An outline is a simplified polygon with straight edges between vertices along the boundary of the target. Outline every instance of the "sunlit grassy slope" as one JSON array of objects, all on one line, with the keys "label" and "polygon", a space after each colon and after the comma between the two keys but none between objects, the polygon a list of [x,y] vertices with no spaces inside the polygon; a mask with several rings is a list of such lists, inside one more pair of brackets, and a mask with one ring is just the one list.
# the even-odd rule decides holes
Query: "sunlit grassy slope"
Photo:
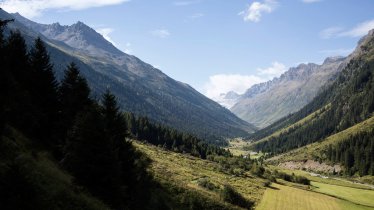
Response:
[{"label": "sunlit grassy slope", "polygon": [[361,132],[366,131],[374,127],[374,116],[370,118],[347,129],[335,134],[328,137],[322,141],[310,144],[305,146],[280,155],[270,159],[272,161],[280,162],[291,161],[303,161],[309,159],[315,160],[319,159],[325,160],[326,157],[324,153],[329,145],[333,145],[345,140],[351,136],[356,135]]},{"label": "sunlit grassy slope", "polygon": [[301,127],[307,124],[312,122],[316,119],[323,115],[325,111],[329,110],[331,108],[331,104],[327,104],[326,106],[312,113],[298,121],[284,128],[277,130],[273,133],[253,143],[254,144],[255,144],[266,141],[273,137],[277,137],[282,134],[284,133],[288,133],[291,130],[296,128]]},{"label": "sunlit grassy slope", "polygon": [[[182,154],[164,150],[164,149],[146,144],[141,143],[134,141],[134,146],[141,151],[148,155],[152,161],[151,170],[156,178],[159,182],[167,185],[180,188],[184,190],[192,191],[197,193],[208,201],[212,202],[221,203],[228,208],[239,208],[223,202],[220,196],[219,190],[224,184],[228,184],[232,186],[247,199],[258,203],[262,197],[265,190],[263,186],[264,180],[250,175],[243,177],[237,177],[220,171],[220,167],[217,163],[193,157],[187,154]],[[198,181],[204,178],[206,178],[217,187],[217,190],[208,190],[199,186]]]}]

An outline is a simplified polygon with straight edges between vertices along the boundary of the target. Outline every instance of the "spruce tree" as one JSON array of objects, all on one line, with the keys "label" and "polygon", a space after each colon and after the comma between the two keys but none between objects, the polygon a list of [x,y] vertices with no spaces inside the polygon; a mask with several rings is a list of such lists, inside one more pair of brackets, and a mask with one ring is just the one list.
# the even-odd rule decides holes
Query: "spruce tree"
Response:
[{"label": "spruce tree", "polygon": [[67,131],[73,123],[78,113],[82,112],[87,107],[93,103],[89,96],[90,92],[86,79],[80,75],[78,68],[75,63],[71,63],[65,71],[65,74],[58,91],[59,95],[60,114],[59,117],[59,129],[58,133],[60,139],[64,140],[66,136]]},{"label": "spruce tree", "polygon": [[[31,71],[34,83],[30,88],[31,89],[34,103],[39,111],[37,116],[34,118],[39,122],[40,128],[40,135],[43,139],[48,138],[50,139],[50,135],[53,133],[53,129],[56,124],[57,117],[58,111],[58,96],[57,94],[58,84],[54,75],[53,66],[50,62],[50,58],[48,53],[43,42],[40,38],[37,38],[34,43],[34,45],[30,52],[30,63]],[[53,144],[50,141],[49,144]]]}]

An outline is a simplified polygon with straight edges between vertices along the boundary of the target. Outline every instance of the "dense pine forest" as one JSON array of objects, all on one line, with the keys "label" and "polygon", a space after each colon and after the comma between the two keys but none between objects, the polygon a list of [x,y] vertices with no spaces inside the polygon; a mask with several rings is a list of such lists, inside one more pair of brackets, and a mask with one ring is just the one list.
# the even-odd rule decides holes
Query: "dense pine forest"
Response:
[{"label": "dense pine forest", "polygon": [[346,168],[346,174],[351,176],[357,173],[361,176],[368,175],[374,175],[374,129],[367,132],[363,132],[353,136],[346,140],[341,142],[334,146],[329,146],[326,153],[327,159],[334,163],[339,163],[343,164]]}]

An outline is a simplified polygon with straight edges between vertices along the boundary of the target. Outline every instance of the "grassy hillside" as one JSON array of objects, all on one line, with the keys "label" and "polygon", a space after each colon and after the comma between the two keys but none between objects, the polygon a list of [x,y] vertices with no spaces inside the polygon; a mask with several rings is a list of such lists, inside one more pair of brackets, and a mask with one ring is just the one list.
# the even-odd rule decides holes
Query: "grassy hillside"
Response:
[{"label": "grassy hillside", "polygon": [[268,160],[269,161],[275,163],[290,161],[305,161],[309,159],[314,160],[320,161],[325,161],[329,162],[326,157],[326,151],[331,144],[333,146],[340,142],[347,140],[360,133],[368,131],[374,127],[374,116],[370,118],[347,129],[335,134],[328,137],[321,141],[313,143],[278,156],[276,156]]},{"label": "grassy hillside", "polygon": [[14,129],[8,128],[5,135],[1,137],[0,146],[0,201],[2,209],[54,209],[58,210],[85,209],[93,209],[101,210],[109,208],[100,201],[92,196],[74,183],[73,177],[61,169],[49,153],[40,151],[30,140]]},{"label": "grassy hillside", "polygon": [[[223,202],[220,193],[224,185],[229,184],[247,199],[258,203],[260,200],[265,189],[264,185],[265,179],[256,178],[249,174],[245,174],[244,176],[234,176],[225,172],[221,172],[219,164],[214,162],[193,157],[187,154],[182,154],[164,150],[165,149],[134,141],[134,146],[147,155],[152,160],[151,169],[155,177],[163,186],[167,186],[168,189],[178,189],[172,199],[175,203],[178,200],[183,200],[183,196],[186,192],[195,193],[206,200],[205,203],[213,203],[227,209],[234,208],[240,208]],[[211,190],[201,186],[201,182],[205,180],[211,184]]]}]

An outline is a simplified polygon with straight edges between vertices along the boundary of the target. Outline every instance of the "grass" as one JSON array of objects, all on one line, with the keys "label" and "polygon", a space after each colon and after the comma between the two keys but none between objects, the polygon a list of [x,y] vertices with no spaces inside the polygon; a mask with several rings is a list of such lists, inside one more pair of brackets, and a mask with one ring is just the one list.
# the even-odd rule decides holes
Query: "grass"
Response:
[{"label": "grass", "polygon": [[313,191],[329,195],[349,201],[353,203],[360,204],[372,207],[374,208],[374,191],[372,190],[366,190],[360,189],[341,186],[333,185],[322,183],[316,182],[312,182],[313,190]]},{"label": "grass", "polygon": [[[266,210],[270,209],[275,210],[335,210],[374,210],[374,208],[369,207],[355,204],[355,203],[319,193],[305,190],[283,185],[277,184],[272,184],[272,188],[268,188],[265,192],[262,200],[258,206],[257,206],[256,210]],[[331,185],[327,185],[325,189],[330,189]]]},{"label": "grass", "polygon": [[286,133],[291,129],[295,128],[300,127],[314,120],[324,114],[324,112],[330,109],[331,108],[331,104],[327,104],[326,106],[310,114],[304,118],[295,123],[290,125],[285,128],[283,128],[274,132],[274,133],[264,138],[254,142],[251,146],[261,142],[267,141],[271,138],[273,137],[277,137],[284,133]]},{"label": "grass", "polygon": [[240,138],[237,138],[229,140],[229,146],[226,147],[226,149],[229,149],[231,153],[235,156],[245,156],[250,155],[250,158],[253,159],[257,159],[263,156],[264,154],[261,152],[257,153],[256,151],[255,155],[249,148],[249,147],[251,143]]},{"label": "grass", "polygon": [[[209,190],[200,186],[199,185],[199,180],[209,178],[209,182],[218,187],[218,189],[222,189],[225,184],[229,184],[246,199],[259,203],[265,190],[264,184],[265,180],[248,175],[240,177],[234,176],[224,172],[220,171],[220,165],[214,162],[190,156],[191,155],[171,152],[158,147],[134,141],[133,145],[148,156],[152,161],[151,167],[150,169],[154,175],[156,180],[163,183],[171,184],[183,189],[193,191],[208,200],[223,204],[223,201],[218,190]],[[229,208],[234,208],[235,206],[225,203]]]},{"label": "grass", "polygon": [[334,145],[340,142],[345,140],[351,136],[356,135],[361,132],[365,131],[374,127],[374,116],[370,118],[347,129],[335,134],[328,137],[320,142],[316,142],[312,144],[299,148],[272,158],[269,160],[277,162],[296,161],[303,161],[308,159],[315,160],[321,158],[326,160],[325,152],[329,145]]},{"label": "grass", "polygon": [[326,184],[335,185],[346,187],[361,189],[366,189],[373,190],[371,187],[350,181],[340,177],[339,178],[333,177],[323,178],[316,176],[312,176],[309,172],[301,170],[293,170],[282,168],[275,166],[269,165],[268,167],[273,170],[277,169],[276,170],[290,174],[294,173],[296,175],[303,176],[307,178],[312,181]]},{"label": "grass", "polygon": [[229,140],[229,146],[225,148],[228,149],[229,149],[231,153],[235,156],[239,156],[242,155],[244,156],[249,154],[251,152],[246,150],[245,151],[244,147],[248,146],[250,143],[241,139],[242,138],[237,138]]},{"label": "grass", "polygon": [[272,184],[272,188],[268,188],[265,192],[263,198],[261,202],[256,209],[261,210],[270,210],[268,209],[277,210],[301,210],[299,209],[308,210],[333,210],[340,209],[338,202],[338,199],[332,197],[317,193],[291,187],[277,184]]}]

